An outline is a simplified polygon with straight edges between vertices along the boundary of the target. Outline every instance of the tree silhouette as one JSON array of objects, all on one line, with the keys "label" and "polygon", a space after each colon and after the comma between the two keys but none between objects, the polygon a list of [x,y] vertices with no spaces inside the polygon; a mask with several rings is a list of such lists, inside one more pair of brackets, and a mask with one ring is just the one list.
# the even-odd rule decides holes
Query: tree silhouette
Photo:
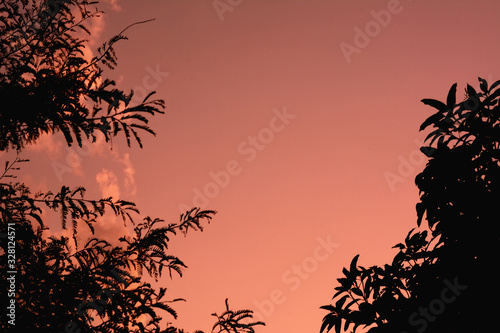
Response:
[{"label": "tree silhouette", "polygon": [[[484,79],[479,78],[479,92],[467,84],[464,101],[456,102],[456,83],[449,90],[446,103],[431,99],[423,99],[423,103],[438,110],[421,125],[420,130],[424,130],[431,125],[435,128],[427,137],[428,145],[420,149],[429,159],[424,170],[416,177],[415,182],[420,192],[420,202],[416,205],[417,227],[410,231],[403,242],[393,246],[399,249],[391,264],[366,268],[357,264],[358,256],[354,257],[349,268],[343,268],[344,277],[339,278],[332,304],[320,307],[330,312],[324,317],[320,331],[353,332],[362,327],[369,332],[477,332],[493,331],[496,326],[495,316],[499,309],[496,301],[500,295],[497,288],[492,285],[496,280],[494,270],[500,247],[500,230],[498,204],[500,200],[500,129],[499,80],[490,86]],[[425,215],[428,224],[421,225]]]},{"label": "tree silhouette", "polygon": [[[152,91],[137,105],[133,104],[134,91],[127,93],[116,88],[114,82],[104,76],[106,70],[113,70],[118,63],[113,44],[126,38],[123,34],[128,27],[98,48],[97,55],[88,60],[84,55],[86,41],[81,34],[92,35],[84,24],[102,12],[91,8],[97,3],[83,0],[0,1],[0,151],[17,150],[16,159],[6,162],[4,171],[0,176],[0,228],[3,236],[0,240],[0,288],[8,297],[7,307],[15,299],[15,317],[5,316],[8,311],[2,311],[1,331],[39,332],[184,332],[168,324],[163,328],[161,312],[176,318],[177,314],[171,304],[183,299],[166,299],[166,288],[155,289],[143,279],[148,276],[158,281],[164,273],[182,275],[186,265],[176,256],[169,253],[168,240],[178,233],[186,235],[189,229],[203,230],[203,221],[210,222],[216,211],[194,208],[181,215],[179,223],[167,223],[161,219],[147,216],[138,222],[139,211],[133,202],[113,198],[87,199],[84,187],[70,188],[64,185],[57,192],[32,193],[26,184],[14,181],[21,165],[28,162],[19,155],[24,147],[37,141],[42,134],[62,133],[68,146],[75,143],[82,147],[83,140],[95,141],[100,134],[109,142],[120,133],[124,134],[128,147],[133,139],[142,147],[139,130],[156,134],[148,125],[151,116],[163,113],[164,101],[160,99],[152,100]],[[99,217],[110,213],[135,226],[133,236],[124,236],[118,239],[119,245],[113,245],[107,240],[94,237],[82,243],[78,236],[78,225],[84,223],[94,233],[94,225]],[[263,323],[244,323],[252,317],[252,311],[244,310],[233,312],[228,308],[213,327],[236,328],[233,332],[253,332],[252,327]],[[47,225],[44,221],[47,210],[60,214],[63,229],[71,228],[73,238],[46,236]]]},{"label": "tree silhouette", "polygon": [[114,81],[103,77],[104,68],[114,69],[117,64],[117,58],[114,48],[115,43],[126,38],[123,31],[106,42],[97,51],[97,55],[88,61],[83,55],[86,43],[85,39],[78,37],[78,33],[91,33],[85,26],[86,21],[99,15],[101,11],[88,9],[97,2],[78,0],[25,1],[1,1],[0,6],[0,36],[0,97],[2,101],[0,150],[11,148],[20,149],[26,144],[33,142],[43,133],[62,132],[68,144],[73,144],[75,140],[81,146],[83,136],[96,140],[96,133],[102,133],[108,141],[119,133],[124,132],[129,147],[133,138],[143,147],[137,131],[141,130],[155,134],[148,126],[148,115],[163,114],[164,100],[151,100],[152,92],[138,105],[131,105],[133,90],[129,93],[116,89]]}]

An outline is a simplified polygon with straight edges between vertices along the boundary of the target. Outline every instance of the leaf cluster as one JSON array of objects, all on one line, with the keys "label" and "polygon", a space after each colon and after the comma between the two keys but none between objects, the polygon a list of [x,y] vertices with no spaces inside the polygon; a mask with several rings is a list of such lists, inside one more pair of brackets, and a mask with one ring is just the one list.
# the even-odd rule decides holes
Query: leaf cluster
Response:
[{"label": "leaf cluster", "polygon": [[2,103],[0,115],[0,151],[12,148],[19,150],[27,144],[33,143],[44,133],[62,132],[68,145],[77,144],[81,147],[83,138],[95,141],[99,132],[109,141],[123,131],[128,145],[134,140],[142,147],[139,131],[156,134],[148,125],[149,117],[163,112],[164,101],[150,98],[156,92],[152,91],[136,106],[133,102],[134,91],[127,93],[115,87],[115,81],[103,77],[104,68],[114,69],[117,64],[117,58],[114,47],[117,42],[126,38],[123,34],[124,30],[104,43],[90,60],[85,56],[87,47],[83,34],[91,34],[85,23],[102,13],[91,6],[96,3],[83,0],[20,1],[14,0],[5,0],[0,2],[0,99]]},{"label": "leaf cluster", "polygon": [[[23,260],[17,260],[18,301],[17,311],[18,325],[28,330],[40,332],[62,330],[69,321],[85,331],[100,332],[155,332],[160,326],[161,318],[157,311],[162,309],[175,318],[177,314],[170,304],[182,299],[164,300],[166,288],[155,290],[150,284],[142,281],[143,267],[148,274],[158,280],[164,269],[182,274],[182,268],[186,267],[180,259],[166,252],[169,233],[175,234],[175,229],[187,228],[185,221],[159,228],[164,221],[147,217],[134,228],[135,236],[119,238],[124,245],[113,246],[107,241],[94,237],[85,242],[82,248],[72,248],[68,237],[44,236],[40,205],[45,204],[49,210],[66,211],[71,216],[74,226],[79,219],[87,222],[104,213],[104,206],[113,206],[117,215],[124,214],[131,218],[127,210],[137,211],[132,203],[126,207],[122,204],[110,201],[75,199],[74,195],[83,195],[82,187],[72,192],[65,188],[56,195],[39,194],[33,198],[25,185],[1,186],[0,222],[1,230],[6,230],[9,224],[15,225],[17,241],[17,256]],[[7,288],[6,269],[7,244],[2,242],[1,269],[2,287]],[[197,211],[190,219],[211,219],[215,211]]]},{"label": "leaf cluster", "polygon": [[[456,102],[456,83],[450,89],[445,103],[437,100],[423,99],[423,103],[434,108],[438,111],[423,122],[420,131],[430,126],[435,128],[427,137],[428,145],[420,149],[429,159],[425,168],[416,178],[415,182],[420,192],[420,201],[416,206],[418,230],[413,228],[407,235],[404,242],[393,246],[399,250],[391,264],[366,268],[357,265],[358,256],[354,257],[349,268],[343,268],[344,277],[338,279],[339,284],[331,304],[321,307],[330,312],[324,317],[320,331],[355,332],[360,326],[369,332],[410,332],[423,331],[415,319],[422,315],[425,307],[440,301],[443,297],[445,281],[460,280],[468,290],[438,315],[424,318],[426,332],[464,332],[487,331],[494,327],[495,310],[486,306],[488,300],[499,293],[491,288],[485,293],[484,280],[491,272],[491,263],[495,263],[500,245],[500,227],[498,223],[500,195],[500,80],[490,85],[483,79],[479,77],[479,93],[469,84],[465,90],[465,100]],[[428,225],[421,225],[425,216]],[[485,306],[478,308],[477,303]],[[479,323],[475,318],[482,318]]]}]

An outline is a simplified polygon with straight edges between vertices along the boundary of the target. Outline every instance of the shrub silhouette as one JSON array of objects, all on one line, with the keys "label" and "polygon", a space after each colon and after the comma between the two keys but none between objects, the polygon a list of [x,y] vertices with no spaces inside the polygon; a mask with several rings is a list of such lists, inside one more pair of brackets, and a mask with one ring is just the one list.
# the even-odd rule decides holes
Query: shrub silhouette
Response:
[{"label": "shrub silhouette", "polygon": [[[500,200],[500,129],[499,80],[490,86],[484,79],[479,78],[479,92],[467,84],[463,101],[456,101],[456,83],[450,88],[446,102],[424,98],[423,103],[438,110],[421,125],[420,131],[432,126],[433,130],[425,140],[429,144],[420,149],[429,159],[425,169],[414,179],[420,193],[420,202],[416,204],[417,228],[411,229],[404,241],[394,246],[399,250],[391,263],[383,266],[362,267],[357,264],[358,256],[354,257],[349,268],[343,268],[344,277],[339,278],[332,304],[321,306],[329,313],[324,317],[320,331],[355,331],[362,326],[369,332],[480,332],[494,330],[496,321],[498,290],[494,285],[496,280],[494,270],[500,247],[500,234],[498,204]],[[428,223],[422,225],[424,218]]]}]

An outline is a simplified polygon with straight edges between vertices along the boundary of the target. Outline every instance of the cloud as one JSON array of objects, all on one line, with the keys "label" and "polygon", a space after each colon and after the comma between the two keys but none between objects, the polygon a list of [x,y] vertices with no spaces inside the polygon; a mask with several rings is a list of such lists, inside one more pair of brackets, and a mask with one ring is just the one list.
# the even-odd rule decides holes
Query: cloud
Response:
[{"label": "cloud", "polygon": [[[111,209],[106,209],[105,215],[97,218],[93,225],[95,232],[93,236],[90,230],[84,223],[80,223],[78,227],[77,237],[79,240],[79,247],[83,246],[90,237],[96,237],[104,239],[115,245],[119,245],[118,238],[124,236],[131,236],[132,234],[128,226],[129,220],[126,226],[121,217],[115,215]],[[119,180],[118,176],[112,171],[103,167],[95,176],[96,182],[100,191],[100,195],[104,198],[111,197],[115,200],[120,198],[121,192]],[[114,152],[112,155],[115,160],[125,164],[124,174],[125,172],[125,187],[135,190],[135,183],[133,175],[135,171],[130,161],[130,156],[126,153],[122,159],[118,159],[118,153]],[[65,236],[71,239],[72,235],[71,226],[68,224],[68,230],[63,230],[56,228],[56,231],[50,230],[47,231],[49,235],[53,235],[58,237]]]},{"label": "cloud", "polygon": [[107,197],[120,198],[120,189],[118,183],[118,179],[114,172],[104,168],[100,172],[96,174],[96,181],[103,197]]},{"label": "cloud", "polygon": [[96,132],[96,140],[97,141],[93,142],[89,139],[88,143],[90,146],[89,150],[90,154],[90,156],[95,157],[95,156],[104,157],[111,155],[116,158],[118,153],[112,150],[110,150],[110,143],[106,141],[105,137],[102,133],[98,132]]},{"label": "cloud", "polygon": [[135,174],[135,170],[132,163],[130,159],[130,155],[129,153],[125,153],[120,161],[124,164],[124,168],[123,171],[125,175],[124,182],[126,188],[128,193],[132,196],[136,194]]},{"label": "cloud", "polygon": [[[91,231],[87,225],[80,221],[77,230],[78,249],[81,249],[90,238],[96,237],[107,241],[115,246],[122,245],[119,241],[119,238],[123,236],[132,236],[132,232],[127,226],[131,224],[127,220],[127,225],[124,224],[121,217],[117,216],[110,210],[106,210],[106,213],[102,216],[97,218],[95,223],[93,224],[94,234]],[[62,229],[60,226],[61,221],[58,215],[51,211],[48,211],[44,209],[42,215],[43,221],[52,220],[60,225],[47,225],[49,229],[44,230],[45,236],[48,237],[52,236],[59,238],[63,236],[69,238],[71,246],[71,253],[74,253],[75,247],[73,240],[73,234],[71,222],[69,222],[66,229]]]},{"label": "cloud", "polygon": [[89,22],[88,27],[91,33],[92,38],[93,37],[90,41],[91,44],[102,37],[103,33],[104,30],[106,26],[106,22],[103,14],[95,17],[88,21]]},{"label": "cloud", "polygon": [[[107,157],[111,156],[114,162],[117,162],[123,165],[123,184],[128,195],[135,195],[137,191],[135,179],[135,175],[136,171],[134,167],[129,153],[120,154],[117,148],[110,150],[107,141],[106,143],[103,136],[99,136],[96,142],[92,143],[90,153],[91,156]],[[110,180],[115,180],[116,183],[117,193],[120,193],[118,186],[118,179],[115,173],[106,169],[101,169],[103,170],[96,175],[96,179],[100,187],[103,186],[107,181],[109,186],[111,186]]]},{"label": "cloud", "polygon": [[[131,236],[130,230],[129,230],[120,217],[115,216],[112,211],[107,211],[105,215],[98,218],[96,223],[94,224],[95,236],[103,238],[116,245],[119,237],[126,235]],[[114,172],[104,168],[100,172],[96,174],[96,181],[101,191],[102,197],[112,197],[116,199],[120,198],[120,187],[118,182],[118,178]]]},{"label": "cloud", "polygon": [[122,8],[121,7],[118,2],[120,1],[118,0],[106,0],[105,2],[109,3],[111,7],[111,9],[118,12],[119,10],[120,12]]},{"label": "cloud", "polygon": [[55,160],[60,157],[63,145],[61,140],[56,139],[55,135],[51,133],[47,134],[48,133],[42,133],[36,142],[26,147],[29,151],[40,152],[47,154],[48,157]]},{"label": "cloud", "polygon": [[68,150],[68,152],[66,156],[66,161],[67,165],[71,167],[72,171],[75,175],[82,176],[84,175],[82,168],[82,158],[78,153],[73,150]]},{"label": "cloud", "polygon": [[[116,216],[110,211],[103,216],[96,219],[96,223],[94,225],[95,232],[94,236],[104,239],[114,245],[118,245],[119,243],[118,239],[123,236],[131,236],[132,234],[121,218]],[[131,224],[128,220],[126,224]]]}]

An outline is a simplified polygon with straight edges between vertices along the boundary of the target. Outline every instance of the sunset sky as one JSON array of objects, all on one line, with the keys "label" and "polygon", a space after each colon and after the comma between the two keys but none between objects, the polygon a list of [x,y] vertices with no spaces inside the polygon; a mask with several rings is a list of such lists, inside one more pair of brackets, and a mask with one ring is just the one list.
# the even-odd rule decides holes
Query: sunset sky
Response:
[{"label": "sunset sky", "polygon": [[[101,141],[79,148],[65,148],[62,135],[46,137],[21,155],[30,160],[19,177],[35,190],[57,190],[63,185],[87,187],[89,197],[113,196],[136,202],[143,216],[160,217],[175,223],[183,209],[198,206],[219,211],[204,231],[171,239],[171,253],[180,257],[188,266],[182,278],[165,276],[155,286],[167,286],[170,299],[182,297],[188,301],[174,304],[180,319],[167,318],[176,326],[190,332],[197,329],[209,332],[216,319],[209,314],[223,312],[225,297],[233,309],[251,309],[267,326],[255,329],[259,333],[291,332],[295,333],[318,332],[326,311],[318,308],[329,303],[342,270],[357,253],[361,266],[389,263],[396,252],[391,247],[401,241],[416,223],[415,205],[419,195],[413,180],[427,162],[418,150],[426,134],[418,132],[419,126],[433,111],[419,101],[424,98],[445,99],[451,84],[458,82],[460,99],[466,82],[476,87],[478,75],[491,82],[500,79],[500,1],[490,0],[375,0],[301,0],[179,0],[157,1],[109,0],[99,6],[106,13],[91,24],[93,49],[132,23],[152,19],[156,20],[130,28],[125,34],[130,38],[117,44],[118,69],[106,73],[122,89],[134,89],[139,97],[153,90],[166,102],[165,114],[150,119],[157,136],[143,134],[144,149],[126,147],[124,137],[114,138],[112,146]],[[113,240],[133,229],[108,216],[96,227],[98,236]],[[53,221],[52,233],[60,234],[60,221]]]}]

